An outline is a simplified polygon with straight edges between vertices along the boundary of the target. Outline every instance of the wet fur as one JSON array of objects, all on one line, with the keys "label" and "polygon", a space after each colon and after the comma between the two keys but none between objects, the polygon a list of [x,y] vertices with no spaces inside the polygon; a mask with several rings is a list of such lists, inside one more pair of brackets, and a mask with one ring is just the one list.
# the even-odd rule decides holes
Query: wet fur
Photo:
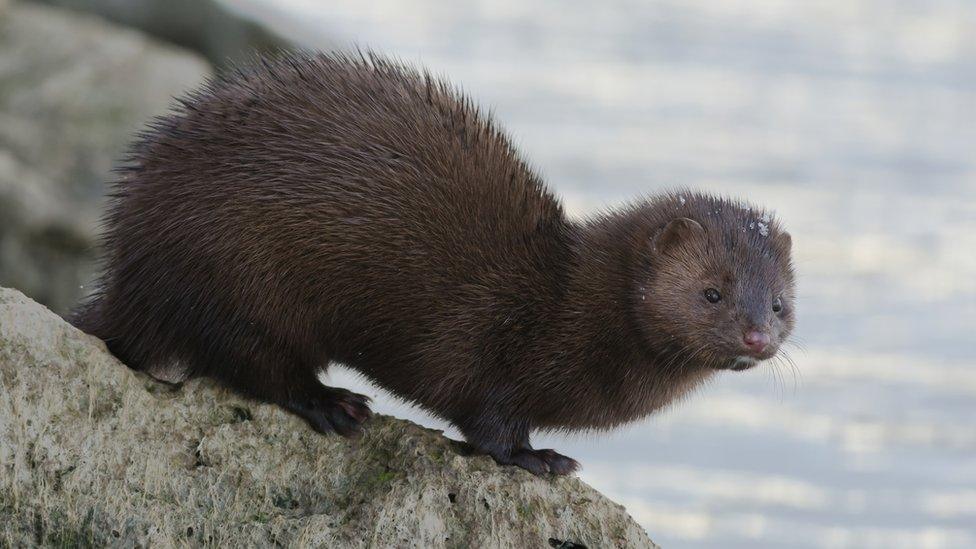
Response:
[{"label": "wet fur", "polygon": [[[581,223],[567,219],[560,203],[487,116],[451,87],[402,65],[373,56],[293,54],[228,73],[181,99],[176,112],[155,122],[134,147],[117,184],[106,219],[104,272],[97,291],[75,316],[77,326],[105,340],[112,351],[132,368],[163,374],[179,363],[182,376],[210,376],[250,397],[283,405],[320,430],[352,435],[369,412],[364,397],[319,384],[315,376],[332,361],[344,363],[400,397],[416,403],[457,425],[471,444],[503,463],[516,463],[535,472],[569,473],[577,463],[554,452],[531,449],[530,430],[606,429],[644,416],[682,395],[723,366],[712,340],[725,337],[743,308],[714,326],[690,313],[700,307],[699,264],[704,256],[717,277],[754,287],[793,289],[788,249],[774,220],[768,238],[749,228],[763,213],[724,199],[693,193],[663,195]],[[678,216],[694,219],[708,232],[709,244],[681,237],[665,254],[654,247],[666,225]]]}]

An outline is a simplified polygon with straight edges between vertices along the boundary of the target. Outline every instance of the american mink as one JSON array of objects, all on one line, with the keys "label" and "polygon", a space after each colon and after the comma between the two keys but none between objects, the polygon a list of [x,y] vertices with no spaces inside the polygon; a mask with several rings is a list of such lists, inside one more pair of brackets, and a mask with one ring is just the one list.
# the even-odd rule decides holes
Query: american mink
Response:
[{"label": "american mink", "polygon": [[261,61],[218,77],[180,99],[172,114],[156,120],[132,148],[114,190],[105,222],[105,266],[95,294],[75,312],[75,324],[106,341],[111,351],[131,367],[160,376],[177,364],[183,377],[207,375],[249,397],[279,405],[305,419],[315,430],[354,436],[370,413],[367,397],[321,384],[316,376],[333,360],[347,365],[379,385],[455,424],[476,450],[536,473],[569,474],[579,463],[552,450],[532,449],[530,431],[605,429],[646,416],[722,369],[741,370],[773,357],[794,326],[794,278],[790,257],[791,239],[766,212],[729,199],[691,192],[669,192],[581,222],[567,218],[559,201],[490,118],[454,88],[424,73],[375,55],[295,53]]}]

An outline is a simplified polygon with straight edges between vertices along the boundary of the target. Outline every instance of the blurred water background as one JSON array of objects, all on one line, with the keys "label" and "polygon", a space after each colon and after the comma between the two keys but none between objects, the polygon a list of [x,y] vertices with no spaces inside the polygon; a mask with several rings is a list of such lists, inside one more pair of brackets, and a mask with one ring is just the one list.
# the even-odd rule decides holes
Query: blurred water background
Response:
[{"label": "blurred water background", "polygon": [[[578,216],[642,194],[682,185],[735,195],[776,209],[793,235],[799,281],[799,348],[788,349],[798,368],[723,374],[686,402],[622,431],[597,437],[545,437],[536,440],[583,461],[583,479],[624,505],[663,547],[976,547],[976,196],[976,4],[964,0],[696,1],[526,2],[517,0],[384,1],[242,0],[228,3],[270,21],[314,45],[318,33],[341,46],[362,45],[424,65],[458,83],[497,116],[528,157]],[[444,426],[381,395],[377,408],[436,426]]]},{"label": "blurred water background", "polygon": [[[671,409],[618,432],[596,436],[536,437],[536,447],[551,446],[583,462],[582,478],[626,507],[663,547],[976,547],[976,161],[976,3],[966,0],[561,1],[221,0],[227,6],[278,33],[227,18],[218,4],[202,0],[45,0],[50,4],[81,7],[200,53],[195,56],[80,16],[68,16],[13,0],[0,0],[0,285],[16,287],[63,313],[91,278],[91,250],[104,180],[125,141],[174,94],[197,84],[220,60],[252,47],[275,47],[283,37],[313,48],[364,46],[425,66],[459,84],[494,114],[576,217],[646,194],[682,185],[742,197],[775,209],[793,235],[800,290],[795,370],[763,368],[717,376],[712,384]],[[441,428],[446,426],[338,370],[332,382],[377,395],[377,410]]]}]

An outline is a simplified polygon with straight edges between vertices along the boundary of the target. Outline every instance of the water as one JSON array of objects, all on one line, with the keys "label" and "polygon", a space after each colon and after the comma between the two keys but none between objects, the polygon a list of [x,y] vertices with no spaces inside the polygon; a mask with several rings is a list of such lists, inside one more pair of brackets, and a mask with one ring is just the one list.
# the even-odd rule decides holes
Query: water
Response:
[{"label": "water", "polygon": [[[743,197],[776,209],[793,236],[800,290],[798,339],[806,350],[792,350],[800,375],[766,369],[727,374],[671,410],[601,437],[546,438],[539,440],[583,461],[582,478],[619,502],[665,547],[975,547],[976,539],[976,361],[973,357],[976,305],[976,3],[938,0],[789,2],[776,0],[639,2],[479,1],[432,2],[283,1],[241,0],[229,3],[258,14],[314,46],[323,36],[341,44],[355,43],[419,62],[452,79],[493,110],[530,159],[577,216],[616,204],[634,195],[685,185]],[[436,426],[440,424],[383,397],[377,408]],[[338,373],[339,383],[351,385],[348,373]]]}]

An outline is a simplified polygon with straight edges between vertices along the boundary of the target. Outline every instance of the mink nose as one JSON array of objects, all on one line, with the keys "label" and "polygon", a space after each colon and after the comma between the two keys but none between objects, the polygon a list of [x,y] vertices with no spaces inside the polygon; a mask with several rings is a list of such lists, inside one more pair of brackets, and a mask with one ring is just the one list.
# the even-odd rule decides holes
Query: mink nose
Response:
[{"label": "mink nose", "polygon": [[768,333],[755,330],[750,330],[745,333],[743,337],[743,341],[746,347],[753,353],[761,353],[770,343],[771,339]]}]

